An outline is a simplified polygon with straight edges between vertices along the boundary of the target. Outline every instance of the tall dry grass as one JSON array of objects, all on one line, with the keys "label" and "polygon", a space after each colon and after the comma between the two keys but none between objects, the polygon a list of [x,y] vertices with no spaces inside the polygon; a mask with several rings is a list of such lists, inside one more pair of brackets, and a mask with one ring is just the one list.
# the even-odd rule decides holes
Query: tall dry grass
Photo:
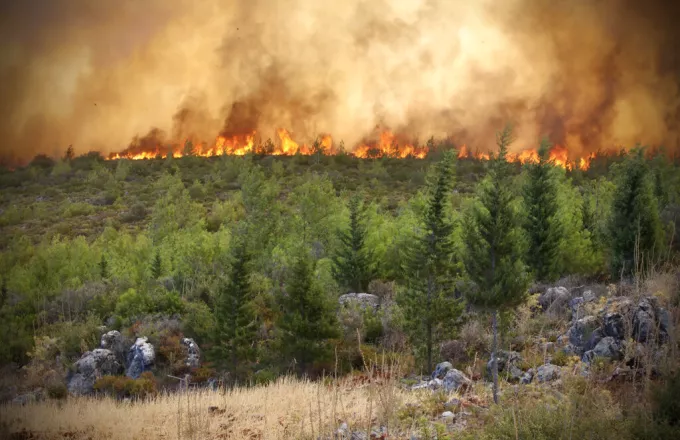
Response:
[{"label": "tall dry grass", "polygon": [[65,435],[72,439],[220,439],[298,439],[328,437],[345,421],[352,429],[365,432],[375,426],[388,426],[394,419],[397,405],[413,401],[415,397],[397,386],[393,380],[387,379],[383,381],[369,380],[363,384],[347,380],[314,382],[292,378],[283,378],[269,385],[218,391],[202,389],[162,395],[143,401],[117,401],[113,399],[87,397],[71,398],[64,402],[52,401],[34,403],[23,406],[3,406],[0,417],[6,433],[25,430],[40,438],[61,438]]}]

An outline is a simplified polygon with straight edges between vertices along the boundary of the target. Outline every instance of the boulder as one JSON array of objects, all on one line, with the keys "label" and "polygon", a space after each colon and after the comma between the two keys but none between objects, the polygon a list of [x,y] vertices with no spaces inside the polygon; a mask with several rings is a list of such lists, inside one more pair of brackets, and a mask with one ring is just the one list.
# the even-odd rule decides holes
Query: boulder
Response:
[{"label": "boulder", "polygon": [[107,349],[95,349],[84,353],[79,360],[75,362],[72,371],[67,379],[67,387],[70,393],[76,395],[86,395],[92,392],[95,381],[105,375],[116,375],[120,373],[123,368],[112,351]]},{"label": "boulder", "polygon": [[585,352],[583,356],[583,361],[589,363],[596,357],[601,357],[615,360],[619,360],[623,359],[623,346],[622,342],[610,336],[608,336],[601,339],[593,349]]},{"label": "boulder", "polygon": [[434,378],[443,379],[450,370],[453,369],[453,365],[449,362],[440,362],[436,367],[432,375],[433,380]]},{"label": "boulder", "polygon": [[535,369],[531,368],[521,376],[520,381],[521,384],[529,384],[531,383],[533,379],[535,374]]},{"label": "boulder", "polygon": [[380,304],[380,298],[376,295],[365,293],[349,293],[340,296],[338,300],[341,306],[347,306],[351,304],[357,304],[360,308],[365,310],[369,308],[373,309],[377,309]]},{"label": "boulder", "polygon": [[121,365],[125,363],[126,359],[126,342],[120,332],[115,330],[104,333],[101,337],[100,348],[105,349],[112,351]]},{"label": "boulder", "polygon": [[652,297],[641,299],[635,312],[633,319],[633,335],[636,341],[641,342],[646,342],[652,339],[656,329],[656,320],[655,305]]},{"label": "boulder", "polygon": [[[521,361],[521,356],[518,352],[512,351],[499,350],[496,355],[498,367],[498,371],[501,372]],[[492,367],[492,358],[487,363],[487,372],[491,375]]]},{"label": "boulder", "polygon": [[139,378],[144,371],[148,371],[155,361],[155,351],[153,345],[148,342],[148,338],[142,337],[137,339],[133,345],[128,349],[127,363],[128,365],[126,375],[131,378],[135,379]]},{"label": "boulder", "polygon": [[547,289],[544,293],[539,296],[538,301],[544,311],[551,314],[560,315],[566,312],[571,296],[569,292],[565,287],[560,286],[558,287],[552,287]]},{"label": "boulder", "polygon": [[663,308],[659,308],[658,313],[658,317],[660,337],[660,342],[666,342],[670,333],[671,328],[671,319],[670,314],[667,310]]},{"label": "boulder", "polygon": [[520,381],[524,374],[522,370],[513,364],[509,369],[508,374],[509,372],[508,380],[513,383],[516,383]]},{"label": "boulder", "polygon": [[599,325],[598,319],[593,316],[586,316],[586,317],[576,320],[572,325],[567,332],[567,335],[571,350],[579,356],[596,345],[603,336],[601,330],[598,329]]},{"label": "boulder", "polygon": [[185,361],[185,365],[194,368],[200,367],[200,349],[197,343],[191,338],[182,338],[181,342],[183,350],[186,356]]},{"label": "boulder", "polygon": [[539,383],[543,383],[559,379],[561,372],[560,367],[552,364],[547,364],[539,366],[536,370],[535,376]]},{"label": "boulder", "polygon": [[472,385],[472,381],[463,373],[456,369],[450,369],[446,374],[443,380],[443,387],[447,392],[456,391],[460,389],[464,389]]},{"label": "boulder", "polygon": [[603,332],[605,336],[614,338],[620,340],[625,338],[625,324],[623,315],[619,313],[605,313],[603,320]]}]

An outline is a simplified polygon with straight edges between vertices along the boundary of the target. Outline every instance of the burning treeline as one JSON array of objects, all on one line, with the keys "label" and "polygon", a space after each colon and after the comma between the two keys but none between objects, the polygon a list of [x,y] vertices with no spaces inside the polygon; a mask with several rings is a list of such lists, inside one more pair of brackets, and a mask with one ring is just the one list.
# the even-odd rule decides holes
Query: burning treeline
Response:
[{"label": "burning treeline", "polygon": [[[666,1],[592,0],[425,0],[320,2],[316,0],[164,0],[97,2],[86,0],[24,0],[0,5],[0,96],[0,155],[26,161],[38,153],[57,156],[70,144],[79,153],[95,150],[108,154],[145,138],[149,131],[167,134],[167,139],[133,154],[152,154],[169,143],[177,146],[175,154],[181,154],[185,140],[191,139],[200,154],[243,153],[272,137],[272,154],[311,151],[316,141],[329,153],[344,139],[348,151],[367,156],[369,149],[398,146],[396,155],[423,155],[414,139],[448,139],[482,152],[494,144],[494,132],[508,121],[516,125],[517,146],[531,146],[544,136],[567,151],[569,160],[585,159],[597,150],[640,143],[677,150],[680,145],[680,64],[677,50],[680,30],[674,20],[680,12]],[[376,135],[375,126],[390,128]],[[532,153],[513,151],[519,158]]]},{"label": "burning treeline", "polygon": [[[307,155],[317,154],[332,155],[343,153],[351,154],[360,158],[377,158],[382,157],[423,159],[431,150],[444,143],[452,147],[454,143],[447,141],[435,141],[433,137],[423,145],[405,140],[401,140],[390,131],[380,131],[375,140],[366,140],[348,151],[342,141],[336,145],[330,135],[319,135],[311,145],[296,143],[287,129],[278,129],[276,133],[278,138],[275,142],[270,138],[263,142],[256,132],[246,135],[227,137],[219,135],[213,143],[199,142],[189,139],[182,143],[162,142],[163,134],[155,130],[144,137],[134,139],[132,144],[126,149],[117,153],[110,153],[108,160],[125,159],[139,160],[143,159],[164,158],[169,155],[178,158],[188,155],[207,157],[226,155],[235,155],[239,156],[248,154],[277,155],[291,156],[296,154]],[[570,169],[588,169],[591,160],[595,157],[595,152],[581,158],[570,158],[566,147],[554,146],[550,149],[549,157],[556,165]],[[539,161],[537,149],[525,149],[518,153],[509,153],[508,158],[511,162],[530,163]],[[467,145],[457,146],[458,158],[473,158],[487,161],[490,157],[489,153],[471,150]]]}]

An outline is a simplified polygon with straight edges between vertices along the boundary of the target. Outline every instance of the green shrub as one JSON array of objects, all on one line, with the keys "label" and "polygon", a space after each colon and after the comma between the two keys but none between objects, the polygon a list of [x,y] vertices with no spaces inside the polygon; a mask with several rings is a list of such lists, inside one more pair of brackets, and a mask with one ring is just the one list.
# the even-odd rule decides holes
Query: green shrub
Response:
[{"label": "green shrub", "polygon": [[575,378],[565,382],[566,396],[560,398],[548,393],[538,397],[535,392],[526,391],[512,401],[492,407],[488,417],[481,429],[468,432],[464,438],[487,439],[491,440],[516,439],[560,440],[565,439],[621,440],[629,438],[630,424],[622,418],[622,413],[608,391],[593,387],[583,378]]},{"label": "green shrub", "polygon": [[66,206],[63,212],[63,217],[69,218],[78,216],[89,215],[94,213],[95,209],[93,206],[87,203],[79,202],[74,202],[76,203],[71,203]]}]

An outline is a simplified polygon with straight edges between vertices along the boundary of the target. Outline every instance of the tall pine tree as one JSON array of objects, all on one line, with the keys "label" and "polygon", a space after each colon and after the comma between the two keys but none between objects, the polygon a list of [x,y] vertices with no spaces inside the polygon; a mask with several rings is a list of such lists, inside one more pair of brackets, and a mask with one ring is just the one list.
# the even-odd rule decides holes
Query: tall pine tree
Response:
[{"label": "tall pine tree", "polygon": [[516,206],[516,198],[512,191],[510,181],[510,169],[506,158],[507,150],[513,139],[511,128],[509,126],[497,135],[498,153],[491,161],[489,173],[480,185],[477,199],[465,217],[464,239],[466,244],[465,265],[468,275],[474,286],[465,295],[471,305],[491,313],[493,329],[492,361],[493,389],[494,401],[498,404],[498,369],[497,360],[498,314],[505,309],[520,304],[525,298],[529,281],[529,277],[523,260],[521,219]]},{"label": "tall pine tree", "polygon": [[222,283],[216,303],[215,313],[216,329],[214,339],[213,356],[215,363],[227,369],[235,379],[244,379],[251,371],[256,358],[256,343],[257,319],[253,305],[253,297],[249,282],[249,257],[245,244],[242,239],[235,244],[233,249],[232,262],[229,278]]},{"label": "tall pine tree", "polygon": [[613,276],[628,275],[639,269],[640,264],[654,262],[655,254],[660,252],[662,232],[657,202],[654,192],[654,184],[648,161],[645,157],[643,148],[636,148],[631,151],[617,169],[615,179],[616,187],[610,220],[608,227],[610,243],[610,265]]},{"label": "tall pine tree", "polygon": [[375,273],[373,265],[373,253],[365,246],[366,230],[363,221],[363,208],[360,196],[356,194],[349,200],[350,218],[350,223],[348,231],[340,231],[339,235],[341,246],[337,254],[333,258],[333,275],[337,282],[344,288],[350,289],[355,292],[365,292]]},{"label": "tall pine tree", "polygon": [[294,361],[298,373],[308,373],[315,362],[323,362],[329,360],[331,353],[330,339],[338,336],[338,325],[333,303],[315,280],[315,263],[312,259],[307,249],[303,247],[297,254],[295,262],[286,284],[284,293],[279,299],[281,312],[278,325],[281,332],[281,350],[286,362]]},{"label": "tall pine tree", "polygon": [[528,165],[527,182],[524,193],[524,199],[527,212],[527,220],[525,226],[529,241],[526,261],[538,280],[551,281],[560,275],[560,241],[563,237],[563,228],[558,215],[559,206],[558,189],[558,176],[553,163],[549,158],[549,151],[550,145],[547,140],[543,140],[539,148],[539,161]]},{"label": "tall pine tree", "polygon": [[157,250],[153,259],[151,267],[151,274],[152,278],[156,280],[157,279],[162,275],[162,261],[160,253],[161,252]]},{"label": "tall pine tree", "polygon": [[456,299],[454,293],[454,281],[458,273],[455,257],[455,250],[452,238],[453,226],[448,217],[451,209],[449,199],[453,185],[455,156],[453,151],[447,151],[436,167],[434,178],[430,181],[427,205],[423,213],[422,223],[424,228],[424,235],[415,238],[408,253],[404,271],[407,288],[399,297],[399,302],[406,312],[408,333],[415,346],[424,346],[427,369],[432,372],[433,364],[433,346],[438,340],[447,336],[462,311],[461,302]]}]

